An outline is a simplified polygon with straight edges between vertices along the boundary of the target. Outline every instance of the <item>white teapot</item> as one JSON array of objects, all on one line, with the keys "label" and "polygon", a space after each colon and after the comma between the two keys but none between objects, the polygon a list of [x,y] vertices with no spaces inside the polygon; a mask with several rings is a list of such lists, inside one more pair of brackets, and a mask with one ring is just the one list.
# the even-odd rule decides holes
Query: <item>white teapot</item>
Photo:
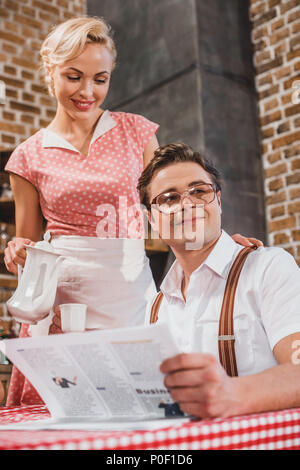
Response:
[{"label": "white teapot", "polygon": [[25,245],[27,254],[25,265],[23,271],[18,265],[18,286],[12,297],[7,301],[7,308],[9,312],[17,321],[33,325],[47,316],[53,306],[55,299],[58,281],[59,269],[62,261],[66,258],[55,253],[53,248],[49,242],[50,235],[47,231],[42,242],[38,242],[33,246]]}]

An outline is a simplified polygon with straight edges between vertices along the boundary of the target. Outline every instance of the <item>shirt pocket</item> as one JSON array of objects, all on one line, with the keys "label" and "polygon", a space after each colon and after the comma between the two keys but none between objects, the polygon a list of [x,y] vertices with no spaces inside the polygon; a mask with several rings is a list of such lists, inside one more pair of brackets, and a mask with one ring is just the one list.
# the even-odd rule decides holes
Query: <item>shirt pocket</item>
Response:
[{"label": "shirt pocket", "polygon": [[254,350],[254,342],[253,325],[249,316],[245,313],[240,313],[234,317],[234,324],[235,346],[236,359],[238,371],[238,376],[248,375],[253,373],[255,363]]},{"label": "shirt pocket", "polygon": [[[234,318],[235,352],[238,371],[239,376],[245,375],[251,373],[255,365],[254,356],[253,333],[253,328],[247,314],[242,313],[235,316]],[[204,321],[199,319],[196,324],[192,351],[202,353],[208,353],[214,355],[219,361],[218,343],[219,321],[218,319],[211,319]]]},{"label": "shirt pocket", "polygon": [[195,323],[194,337],[193,341],[192,350],[199,353],[211,354],[217,358],[219,358],[218,351],[218,344],[217,340],[218,336],[218,320],[197,320]]}]

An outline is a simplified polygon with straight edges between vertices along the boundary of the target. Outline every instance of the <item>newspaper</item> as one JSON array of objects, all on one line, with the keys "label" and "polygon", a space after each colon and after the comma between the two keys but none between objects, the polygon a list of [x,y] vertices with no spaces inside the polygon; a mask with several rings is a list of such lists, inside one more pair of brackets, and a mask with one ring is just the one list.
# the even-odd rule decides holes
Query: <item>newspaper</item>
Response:
[{"label": "newspaper", "polygon": [[[183,413],[171,397],[163,382],[164,377],[159,368],[162,361],[180,352],[167,325],[163,324],[120,329],[51,335],[47,336],[4,340],[0,342],[0,349],[30,381],[40,395],[51,414],[51,420],[35,423],[35,427],[57,425],[61,428],[78,429],[82,426],[91,429],[99,428],[108,429],[107,423],[111,423],[110,429],[125,423],[125,428],[131,421],[133,429],[145,427],[146,421],[157,420],[165,420],[184,417]],[[20,424],[14,428],[21,428]]]}]

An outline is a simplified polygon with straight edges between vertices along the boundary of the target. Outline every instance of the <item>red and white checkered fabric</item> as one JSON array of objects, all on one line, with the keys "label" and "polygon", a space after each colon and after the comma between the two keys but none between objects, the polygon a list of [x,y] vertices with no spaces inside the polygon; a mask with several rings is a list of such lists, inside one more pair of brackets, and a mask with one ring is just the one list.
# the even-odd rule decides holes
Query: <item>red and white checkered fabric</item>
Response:
[{"label": "red and white checkered fabric", "polygon": [[[224,419],[200,420],[183,424],[179,427],[171,427],[163,429],[147,431],[115,431],[111,432],[93,431],[0,431],[0,449],[7,449],[74,450],[90,449],[127,450],[203,450],[258,449],[271,450],[275,449],[290,450],[300,449],[300,408]],[[27,406],[25,407],[16,407],[0,408],[0,425],[41,419],[50,417],[48,410],[43,406]]]}]

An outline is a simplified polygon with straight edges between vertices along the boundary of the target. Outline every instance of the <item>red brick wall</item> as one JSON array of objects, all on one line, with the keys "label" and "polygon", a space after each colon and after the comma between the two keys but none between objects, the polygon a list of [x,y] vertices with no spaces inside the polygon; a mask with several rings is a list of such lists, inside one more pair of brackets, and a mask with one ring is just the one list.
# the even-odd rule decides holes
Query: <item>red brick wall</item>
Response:
[{"label": "red brick wall", "polygon": [[39,50],[42,42],[52,26],[74,16],[79,16],[86,13],[86,0],[1,0],[0,5],[0,79],[6,83],[6,103],[0,106],[0,150],[13,148],[32,134],[41,127],[48,125],[55,112],[55,100],[49,96],[39,72]]},{"label": "red brick wall", "polygon": [[[300,56],[300,0],[250,0],[250,16],[252,23],[252,37],[254,49],[254,62],[256,70],[256,84],[262,140],[262,154],[264,169],[267,224],[270,244],[282,246],[294,256],[300,267]],[[299,86],[299,94],[293,86]]]}]

